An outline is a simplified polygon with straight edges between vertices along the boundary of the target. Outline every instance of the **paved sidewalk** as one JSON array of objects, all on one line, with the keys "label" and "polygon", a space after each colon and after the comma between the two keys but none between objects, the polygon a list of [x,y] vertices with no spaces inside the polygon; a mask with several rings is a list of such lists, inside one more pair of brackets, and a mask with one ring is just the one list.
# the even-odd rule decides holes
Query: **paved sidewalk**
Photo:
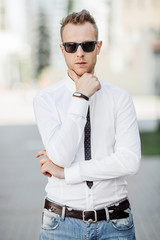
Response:
[{"label": "paved sidewalk", "polygon": [[[0,127],[0,186],[1,190],[0,195],[0,240],[38,240],[41,221],[41,212],[43,204],[43,199],[45,195],[44,189],[47,179],[39,172],[39,161],[34,157],[37,151],[43,149],[42,144],[37,129],[35,125],[28,125],[26,126],[10,126]],[[129,184],[129,194],[132,205],[132,209],[134,216],[137,236],[137,240],[159,240],[160,232],[160,223],[159,219],[160,215],[160,180],[159,176],[160,162],[160,158],[143,158],[140,171],[136,176],[128,178]]]},{"label": "paved sidewalk", "polygon": [[136,230],[137,240],[160,240],[160,176],[159,172],[160,166],[160,157],[152,158],[144,158],[143,156],[142,161],[141,168],[139,172],[136,176],[130,177],[128,179],[128,190],[130,199],[132,206],[132,210],[134,217]]}]

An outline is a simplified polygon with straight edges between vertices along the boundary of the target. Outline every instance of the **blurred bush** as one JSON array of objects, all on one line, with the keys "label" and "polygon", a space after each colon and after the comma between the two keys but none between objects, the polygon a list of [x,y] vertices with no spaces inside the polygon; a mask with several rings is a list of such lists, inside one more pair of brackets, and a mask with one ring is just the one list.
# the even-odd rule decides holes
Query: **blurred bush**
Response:
[{"label": "blurred bush", "polygon": [[142,151],[142,155],[147,156],[145,155],[151,156],[155,156],[160,155],[160,131],[155,131],[153,132],[140,132],[141,142]]}]

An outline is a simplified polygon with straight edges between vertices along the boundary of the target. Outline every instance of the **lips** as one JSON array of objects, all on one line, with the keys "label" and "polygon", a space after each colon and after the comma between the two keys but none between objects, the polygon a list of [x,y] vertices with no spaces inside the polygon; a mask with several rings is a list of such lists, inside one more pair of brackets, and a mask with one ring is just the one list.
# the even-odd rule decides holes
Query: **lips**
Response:
[{"label": "lips", "polygon": [[88,63],[83,61],[81,62],[76,62],[75,64],[79,66],[84,66]]}]

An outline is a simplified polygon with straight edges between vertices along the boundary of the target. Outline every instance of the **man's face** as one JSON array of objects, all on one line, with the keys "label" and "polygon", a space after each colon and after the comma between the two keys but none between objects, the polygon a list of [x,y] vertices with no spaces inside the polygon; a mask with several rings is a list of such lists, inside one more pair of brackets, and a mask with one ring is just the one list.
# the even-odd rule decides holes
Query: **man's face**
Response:
[{"label": "man's face", "polygon": [[[73,53],[67,53],[65,50],[63,45],[61,43],[60,46],[61,50],[63,55],[64,55],[65,61],[69,69],[73,70],[75,71],[77,75],[81,76],[85,73],[94,73],[94,68],[96,63],[97,57],[100,51],[102,44],[102,42],[98,42],[95,47],[94,51],[92,52],[84,52],[81,46],[79,44],[77,51]],[[63,30],[62,39],[63,37],[63,42],[72,42],[81,43],[87,41],[96,41],[95,30],[92,24],[88,22],[85,23],[81,25],[75,25],[70,23],[65,26]]]}]

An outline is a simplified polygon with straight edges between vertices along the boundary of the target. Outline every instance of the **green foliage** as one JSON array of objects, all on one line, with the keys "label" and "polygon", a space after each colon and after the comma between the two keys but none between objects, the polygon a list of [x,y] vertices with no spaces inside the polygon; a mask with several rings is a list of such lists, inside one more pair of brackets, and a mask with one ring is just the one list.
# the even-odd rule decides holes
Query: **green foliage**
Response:
[{"label": "green foliage", "polygon": [[142,151],[142,155],[146,155],[153,156],[151,155],[157,156],[155,155],[160,155],[160,132],[158,131],[156,132],[142,132],[140,133],[141,141]]},{"label": "green foliage", "polygon": [[74,0],[68,0],[68,11],[67,11],[69,15],[73,10]]}]

